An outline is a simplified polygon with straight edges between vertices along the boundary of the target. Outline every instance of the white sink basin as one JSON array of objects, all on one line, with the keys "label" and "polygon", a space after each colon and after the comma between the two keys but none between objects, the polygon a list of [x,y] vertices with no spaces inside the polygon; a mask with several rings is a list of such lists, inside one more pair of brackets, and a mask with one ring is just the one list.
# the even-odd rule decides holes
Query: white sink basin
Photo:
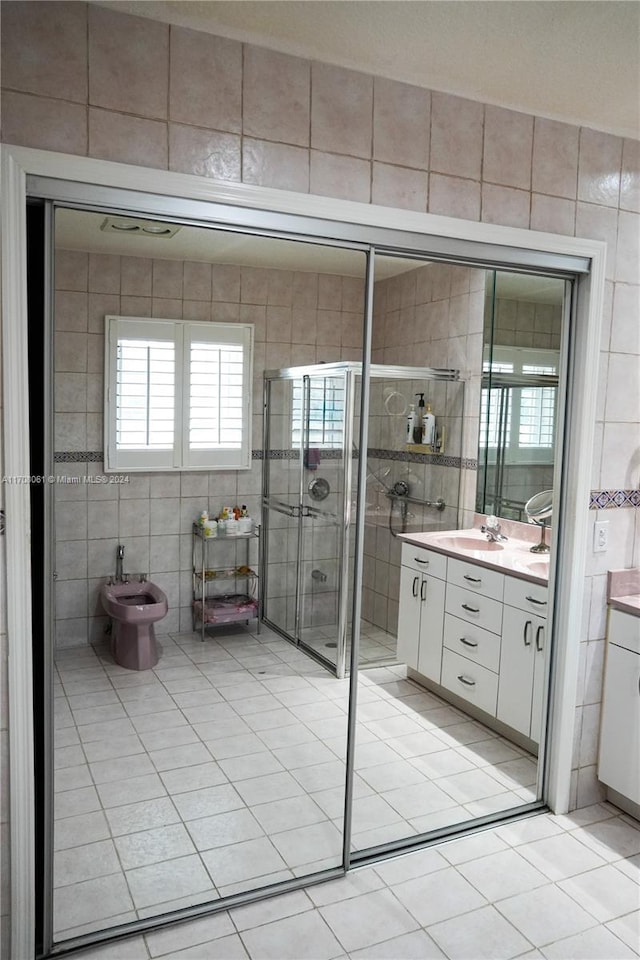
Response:
[{"label": "white sink basin", "polygon": [[472,552],[494,552],[504,550],[505,543],[499,542],[489,541],[483,538],[476,538],[462,535],[458,536],[449,534],[441,536],[434,535],[432,539],[433,543],[438,545],[447,550],[460,550]]}]

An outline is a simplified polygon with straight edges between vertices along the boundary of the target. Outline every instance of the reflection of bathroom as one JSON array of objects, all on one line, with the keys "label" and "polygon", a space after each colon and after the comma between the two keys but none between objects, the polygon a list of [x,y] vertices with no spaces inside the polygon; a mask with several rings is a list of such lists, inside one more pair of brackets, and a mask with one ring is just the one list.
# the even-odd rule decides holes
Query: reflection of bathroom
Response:
[{"label": "reflection of bathroom", "polygon": [[[191,629],[191,523],[206,509],[214,517],[226,501],[239,501],[259,518],[262,460],[254,458],[249,471],[131,473],[127,483],[85,483],[102,473],[103,335],[105,314],[171,316],[196,320],[238,319],[255,323],[253,448],[260,447],[262,370],[304,363],[361,360],[364,258],[349,261],[349,277],[330,272],[261,267],[136,257],[136,246],[118,254],[120,238],[105,239],[99,216],[62,211],[58,214],[56,408],[56,447],[58,470],[83,482],[57,487],[57,642],[60,647],[100,641],[108,624],[99,588],[114,571],[118,546],[125,546],[128,569],[142,572],[168,599],[168,615],[156,628],[161,632]],[[387,374],[370,379],[362,605],[362,663],[394,661],[400,574],[400,532],[450,529],[470,523],[475,508],[480,369],[487,315],[492,308],[494,341],[498,346],[525,345],[519,328],[545,330],[545,347],[557,348],[556,305],[526,303],[508,290],[498,297],[493,290],[494,274],[475,268],[378,256],[374,289],[372,362]],[[339,576],[339,528],[318,521],[305,542],[301,576],[306,605],[302,624],[331,657]],[[344,460],[328,458],[322,447],[340,445],[345,415],[339,399],[331,408],[332,423],[322,421],[322,438],[309,441],[317,462],[305,464],[305,482],[329,483],[329,496],[315,507],[336,512],[343,484]],[[288,596],[287,631],[293,627],[292,595],[297,590],[297,538],[289,532],[285,554],[266,540],[267,565],[277,562],[286,565],[284,596]],[[272,410],[272,446],[285,449],[295,444],[300,397],[293,392],[279,416]],[[417,428],[429,412],[433,420],[433,446],[406,443],[409,416]],[[360,377],[355,378],[351,425],[355,454],[359,437]],[[286,492],[297,485],[286,459],[271,464],[272,476],[284,469]],[[237,547],[227,543],[218,558],[220,565],[236,563]],[[535,489],[549,488],[549,465],[543,465]],[[502,469],[511,494],[519,467]],[[450,370],[457,379],[438,380],[428,370]],[[352,507],[355,503],[358,454],[352,464]],[[89,314],[85,334],[81,310],[85,304]],[[257,545],[253,546],[251,564],[258,565]]]},{"label": "reflection of bathroom", "polygon": [[[109,881],[123,903],[115,916],[90,918],[95,927],[120,923],[133,898],[138,917],[226,896],[335,866],[342,854],[348,680],[356,537],[356,510],[364,506],[359,672],[352,847],[360,851],[535,801],[536,765],[531,736],[514,738],[461,701],[453,704],[438,682],[430,688],[398,637],[404,535],[431,536],[474,525],[486,276],[484,269],[377,256],[374,289],[372,371],[365,445],[360,423],[365,257],[359,252],[326,250],[264,238],[242,238],[184,227],[170,240],[125,239],[100,231],[102,215],[57,212],[55,396],[56,473],[67,480],[55,485],[57,746],[63,752],[77,735],[85,754],[57,772],[55,938],[73,937],[93,909],[77,891],[74,852],[100,842],[119,851],[108,861]],[[105,483],[103,435],[105,317],[109,316],[254,325],[251,457],[248,469],[116,471]],[[221,569],[246,564],[257,571],[264,621],[193,631],[194,521],[236,502],[261,522],[260,538],[243,545],[219,536],[206,545]],[[103,813],[92,809],[80,844],[75,835],[77,789],[98,797],[114,839],[102,842]],[[357,496],[359,472],[365,484],[361,502]],[[178,869],[184,895],[174,893]],[[156,825],[169,808],[169,824]]]},{"label": "reflection of bathroom", "polygon": [[555,441],[555,426],[564,290],[563,281],[546,278],[531,278],[492,271],[487,273],[485,301],[485,330],[478,466],[477,505],[479,512],[492,512],[513,520],[525,520],[524,505],[538,491],[551,488],[553,484]]}]

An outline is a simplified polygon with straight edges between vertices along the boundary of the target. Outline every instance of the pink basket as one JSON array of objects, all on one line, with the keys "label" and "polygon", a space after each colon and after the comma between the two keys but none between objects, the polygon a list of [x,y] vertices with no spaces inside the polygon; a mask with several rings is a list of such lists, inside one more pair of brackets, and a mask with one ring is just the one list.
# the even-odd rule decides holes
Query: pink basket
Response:
[{"label": "pink basket", "polygon": [[194,601],[194,610],[198,618],[206,624],[215,624],[228,623],[256,618],[258,614],[258,604],[256,599],[243,594],[236,594],[232,595],[210,598],[205,601],[203,614],[203,600]]}]

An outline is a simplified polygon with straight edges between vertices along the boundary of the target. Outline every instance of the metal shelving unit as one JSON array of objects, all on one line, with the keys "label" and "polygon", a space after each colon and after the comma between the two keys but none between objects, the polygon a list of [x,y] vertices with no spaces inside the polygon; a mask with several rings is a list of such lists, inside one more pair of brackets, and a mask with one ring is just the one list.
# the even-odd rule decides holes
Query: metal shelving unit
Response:
[{"label": "metal shelving unit", "polygon": [[[195,522],[192,526],[192,619],[194,633],[199,627],[203,643],[207,627],[243,622],[249,623],[253,618],[258,621],[257,633],[260,633],[260,593],[259,589],[261,550],[261,531],[259,525],[255,525],[251,533],[230,535],[205,536],[200,525]],[[225,566],[210,566],[210,558],[214,562],[216,549],[222,545],[238,547],[241,543],[245,545],[244,563],[237,563],[239,550],[235,549],[236,563]],[[235,589],[231,592],[211,592],[214,584],[244,584],[244,592]],[[257,557],[253,567],[251,563],[251,542],[257,542]]]}]

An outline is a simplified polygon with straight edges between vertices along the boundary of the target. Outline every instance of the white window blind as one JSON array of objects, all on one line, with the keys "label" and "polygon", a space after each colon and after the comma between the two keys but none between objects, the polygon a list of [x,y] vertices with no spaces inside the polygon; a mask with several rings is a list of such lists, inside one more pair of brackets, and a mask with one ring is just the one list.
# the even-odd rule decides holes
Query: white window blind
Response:
[{"label": "white window blind", "polygon": [[115,317],[107,317],[107,347],[105,351],[105,468],[109,470],[224,469],[241,469],[250,467],[250,442],[253,326],[245,324],[225,324]]},{"label": "white window blind", "polygon": [[241,345],[200,342],[192,341],[190,357],[190,394],[189,445],[192,451],[219,447],[238,449],[242,446],[243,422],[243,349]]},{"label": "white window blind", "polygon": [[145,449],[150,450],[167,450],[173,448],[175,428],[175,344],[169,341],[126,339],[117,340],[116,401],[116,446],[123,450]]}]

